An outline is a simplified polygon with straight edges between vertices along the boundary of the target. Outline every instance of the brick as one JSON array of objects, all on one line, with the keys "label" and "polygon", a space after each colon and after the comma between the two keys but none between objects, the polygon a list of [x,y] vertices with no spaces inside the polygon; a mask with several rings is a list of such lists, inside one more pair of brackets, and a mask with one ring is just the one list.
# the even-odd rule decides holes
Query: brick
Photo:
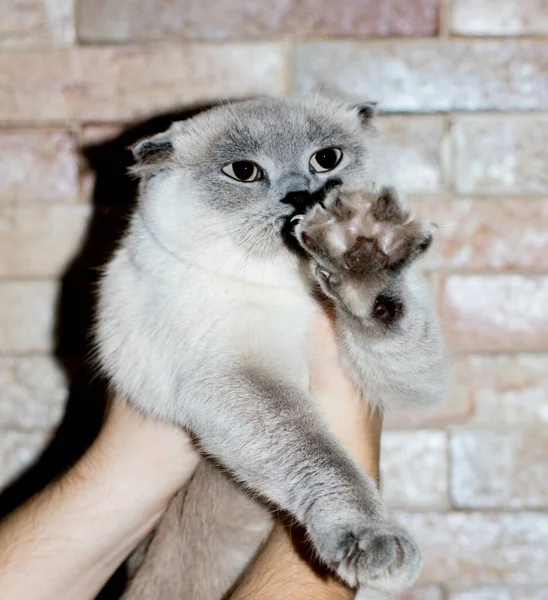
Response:
[{"label": "brick", "polygon": [[451,434],[451,497],[453,505],[457,508],[525,508],[536,509],[548,507],[548,490],[545,483],[548,478],[548,465],[545,460],[548,447],[548,436],[540,429],[506,431],[474,430],[456,431]]},{"label": "brick", "polygon": [[522,587],[512,587],[490,586],[488,587],[481,587],[465,590],[453,590],[449,592],[447,600],[546,600],[548,597],[548,587],[534,587],[530,586]]},{"label": "brick", "polygon": [[2,18],[0,22],[0,48],[14,48],[48,46],[62,46],[71,44],[75,41],[74,0],[17,0],[4,0],[2,7]]},{"label": "brick", "polygon": [[395,181],[403,191],[409,194],[440,191],[446,187],[442,155],[445,146],[447,129],[445,120],[441,117],[419,116],[414,117],[386,116],[378,119],[377,125],[379,130],[382,148]]},{"label": "brick", "polygon": [[53,358],[44,356],[34,357],[0,357],[0,387],[1,391],[0,414],[0,428],[36,429],[34,428],[51,429],[58,424],[62,416],[67,393],[67,380],[60,367]]},{"label": "brick", "polygon": [[548,158],[545,151],[545,140],[548,135],[548,117],[540,115],[534,117],[523,115],[505,118],[496,116],[466,117],[457,118],[453,131],[455,143],[455,171],[454,178],[457,191],[464,194],[544,194],[548,194]]},{"label": "brick", "polygon": [[201,3],[178,0],[97,0],[81,3],[79,26],[79,38],[87,42],[108,41],[123,41],[180,38],[192,40],[262,39],[287,35],[302,37],[335,36],[363,36],[434,35],[438,29],[439,11],[439,0],[415,0],[412,5],[405,0],[391,0],[391,2],[347,0],[334,4],[328,0],[289,0],[274,3],[267,0],[257,0],[251,3],[240,0],[209,0]]},{"label": "brick", "polygon": [[252,46],[241,44],[220,45],[212,44],[181,45],[165,44],[100,47],[81,47],[68,50],[0,54],[0,121],[33,121],[84,120],[107,121],[128,120],[209,101],[261,94],[282,94],[285,90],[285,49],[282,43],[259,43]]},{"label": "brick", "polygon": [[57,292],[57,284],[52,281],[0,281],[0,353],[13,353],[42,352],[49,351],[53,346],[53,338]]},{"label": "brick", "polygon": [[295,50],[294,77],[296,92],[313,93],[320,89],[354,101],[369,99],[380,102],[380,108],[387,112],[427,112],[461,110],[539,110],[548,108],[548,43],[540,40],[419,40],[378,42],[372,43],[337,41],[299,43]]},{"label": "brick", "polygon": [[501,2],[497,0],[454,0],[452,9],[451,28],[454,33],[464,35],[533,35],[538,34],[542,35],[548,33],[548,11],[544,0],[505,0]]},{"label": "brick", "polygon": [[548,272],[548,234],[545,224],[548,220],[548,201],[543,198],[493,198],[427,199],[409,198],[409,204],[417,214],[437,224],[439,228],[433,245],[421,262],[426,269],[457,269],[461,271],[522,271],[544,273]]},{"label": "brick", "polygon": [[32,464],[46,446],[51,435],[47,432],[38,430],[34,431],[0,430],[0,488],[5,486],[19,474]]},{"label": "brick", "polygon": [[62,274],[76,254],[83,240],[91,213],[91,206],[87,205],[11,207],[0,208],[0,277],[17,276],[54,276]]},{"label": "brick", "polygon": [[381,460],[381,479],[383,496],[389,506],[396,508],[443,508],[448,506],[447,436],[445,432],[437,431],[385,431],[382,439]]},{"label": "brick", "polygon": [[[70,132],[54,130],[2,130],[0,134],[0,154],[3,158],[0,162],[0,205],[8,203],[49,202],[72,202],[78,199],[78,157],[75,142]],[[19,53],[11,53],[10,56],[18,57]],[[0,54],[0,62],[5,55]]]},{"label": "brick", "polygon": [[537,425],[548,422],[548,355],[538,354],[510,354],[508,355],[471,355],[461,357],[454,362],[454,374],[453,395],[467,399],[474,407],[469,422],[479,426],[502,426],[515,427]]},{"label": "brick", "polygon": [[487,350],[542,350],[548,348],[548,323],[546,319],[546,307],[548,303],[548,276],[491,275],[450,275],[445,278],[443,284],[441,313],[445,331],[451,344],[455,349],[472,351]]},{"label": "brick", "polygon": [[546,556],[548,552],[548,514],[533,512],[508,513],[494,512],[484,513],[478,512],[424,513],[394,511],[393,516],[416,536],[424,558],[424,565],[419,581],[424,584],[431,583],[466,586],[495,584],[538,585],[548,585],[548,572],[546,568]]},{"label": "brick", "polygon": [[[397,597],[397,600],[445,600],[443,592],[439,586],[430,585],[428,586],[421,586],[413,589]],[[356,595],[355,600],[385,600],[387,596],[373,590],[360,589]]]}]

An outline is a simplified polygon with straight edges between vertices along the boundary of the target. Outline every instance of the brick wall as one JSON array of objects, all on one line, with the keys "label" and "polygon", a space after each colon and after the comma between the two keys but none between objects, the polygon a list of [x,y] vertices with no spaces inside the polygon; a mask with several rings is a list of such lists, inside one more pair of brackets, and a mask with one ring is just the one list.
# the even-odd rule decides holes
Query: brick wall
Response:
[{"label": "brick wall", "polygon": [[113,137],[127,124],[159,113],[221,98],[325,90],[351,100],[377,99],[383,111],[380,128],[402,184],[417,210],[440,224],[438,239],[426,263],[457,365],[451,399],[433,414],[389,416],[383,443],[384,494],[397,516],[417,534],[425,553],[425,566],[419,588],[408,598],[430,600],[539,600],[548,598],[548,433],[544,426],[548,419],[548,152],[548,5],[545,0],[412,0],[232,0],[8,0],[3,4],[0,34],[0,485],[7,485],[43,450],[61,419],[67,394],[66,362],[54,358],[58,309],[66,305],[67,269],[79,251],[96,208],[92,205],[93,175],[79,152],[83,146]]}]

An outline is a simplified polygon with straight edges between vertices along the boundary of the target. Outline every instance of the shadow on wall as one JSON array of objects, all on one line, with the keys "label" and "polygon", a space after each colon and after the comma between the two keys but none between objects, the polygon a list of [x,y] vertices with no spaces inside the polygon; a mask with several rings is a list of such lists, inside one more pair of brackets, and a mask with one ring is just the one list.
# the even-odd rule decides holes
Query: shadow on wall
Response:
[{"label": "shadow on wall", "polygon": [[[107,262],[126,227],[135,203],[138,182],[126,174],[133,161],[128,147],[140,139],[166,130],[173,121],[187,119],[215,105],[210,103],[160,115],[129,127],[116,138],[103,143],[82,148],[82,153],[95,175],[95,186],[93,192],[93,214],[81,248],[62,278],[60,296],[57,309],[55,354],[69,381],[69,393],[64,416],[50,444],[32,466],[0,494],[0,519],[6,516],[26,500],[45,486],[79,458],[89,446],[99,431],[106,404],[106,384],[90,365],[89,357],[91,346],[90,330],[93,320],[96,287],[102,266]],[[125,571],[120,568],[98,597],[102,600],[119,598],[125,582]]]}]

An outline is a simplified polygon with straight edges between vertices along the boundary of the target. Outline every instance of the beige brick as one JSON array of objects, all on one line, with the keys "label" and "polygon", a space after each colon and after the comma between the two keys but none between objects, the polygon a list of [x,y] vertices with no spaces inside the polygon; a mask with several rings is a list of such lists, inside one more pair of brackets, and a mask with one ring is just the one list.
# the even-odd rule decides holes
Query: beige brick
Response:
[{"label": "beige brick", "polygon": [[486,585],[491,584],[548,585],[548,572],[546,568],[546,557],[548,553],[548,514],[533,512],[510,513],[488,512],[417,513],[396,511],[393,516],[416,536],[424,558],[424,565],[419,581],[423,583],[442,583],[448,585]]},{"label": "beige brick", "polygon": [[85,234],[91,212],[90,205],[8,207],[0,208],[0,276],[53,276],[62,274],[79,249]]},{"label": "beige brick", "polygon": [[448,507],[447,433],[439,431],[385,431],[382,439],[381,460],[381,479],[383,496],[390,507],[402,508],[423,508]]},{"label": "beige brick", "polygon": [[57,284],[52,281],[0,281],[0,353],[20,353],[49,351],[53,346],[53,338],[57,292]]},{"label": "beige brick", "polygon": [[22,52],[0,55],[0,121],[24,120],[28,121],[77,119],[107,121],[126,120],[208,101],[262,94],[282,94],[285,90],[285,49],[281,43],[259,43],[252,46],[241,44],[218,45],[214,44],[179,45],[163,44],[102,47],[88,47],[40,52]]},{"label": "beige brick", "polygon": [[295,52],[295,87],[298,92],[315,92],[319,88],[354,101],[369,99],[379,101],[381,109],[390,112],[422,112],[460,110],[509,110],[546,109],[548,105],[548,42],[531,40],[423,40],[378,42],[374,43],[335,41],[297,44]]},{"label": "beige brick", "polygon": [[0,489],[6,485],[33,463],[47,445],[50,435],[48,432],[39,430],[26,432],[7,429],[9,430],[0,430]]},{"label": "beige brick", "polygon": [[548,134],[548,117],[542,115],[530,116],[500,117],[496,116],[468,117],[459,117],[454,124],[455,154],[455,169],[454,178],[457,191],[466,194],[548,194],[548,159],[545,149],[545,141]]},{"label": "beige brick", "polygon": [[[67,131],[49,130],[0,130],[0,199],[0,205],[8,203],[23,203],[40,201],[51,202],[72,202],[78,199],[78,157],[75,142],[71,134]],[[10,52],[9,56],[19,56]],[[5,55],[0,54],[0,62]]]},{"label": "beige brick", "polygon": [[[401,595],[397,596],[397,600],[444,600],[444,595],[442,589],[438,586],[430,585],[417,587]],[[387,596],[373,590],[360,589],[357,594],[355,600],[385,600]]]},{"label": "beige brick", "polygon": [[548,276],[530,276],[508,275],[480,276],[451,275],[444,279],[442,297],[442,317],[445,331],[452,346],[457,349],[473,351],[480,350],[539,350],[548,349],[548,321],[546,317],[546,307],[548,303]]},{"label": "beige brick", "polygon": [[538,34],[543,35],[548,33],[548,7],[545,0],[453,0],[451,28],[454,33],[465,35],[533,35]]},{"label": "beige brick", "polygon": [[548,355],[538,354],[510,354],[508,355],[477,355],[463,356],[454,362],[454,376],[453,395],[467,399],[475,407],[469,419],[474,425],[485,426],[502,426],[515,427],[548,424]]},{"label": "beige brick", "polygon": [[428,269],[457,269],[461,271],[522,271],[548,273],[548,232],[545,224],[548,220],[548,200],[532,198],[498,198],[426,199],[410,198],[409,203],[417,214],[439,225],[434,244],[421,262]]},{"label": "beige brick", "polygon": [[403,191],[409,194],[415,193],[434,192],[444,189],[445,185],[445,177],[442,158],[442,154],[446,140],[447,126],[444,118],[425,116],[407,117],[392,116],[378,118],[378,127],[382,146],[394,180]]},{"label": "beige brick", "polygon": [[10,427],[30,429],[36,428],[51,429],[57,425],[62,416],[67,393],[67,382],[64,374],[60,367],[53,358],[44,356],[40,357],[0,357],[0,428],[6,428]]},{"label": "beige brick", "polygon": [[534,509],[548,507],[548,491],[546,484],[548,477],[548,464],[545,459],[548,448],[548,435],[538,429],[507,431],[471,430],[453,432],[451,436],[451,496],[453,505],[457,508],[529,508]]},{"label": "beige brick", "polygon": [[529,586],[523,587],[514,587],[488,586],[464,590],[450,590],[448,595],[447,600],[546,600],[548,597],[548,587],[533,587]]},{"label": "beige brick", "polygon": [[75,0],[3,0],[2,7],[2,18],[0,22],[0,47],[11,48],[48,46],[61,46],[73,43],[75,39],[74,6]]},{"label": "beige brick", "polygon": [[256,0],[251,3],[244,0],[209,0],[201,3],[182,0],[96,0],[81,3],[79,26],[79,38],[88,41],[122,41],[177,38],[193,40],[262,39],[287,35],[301,37],[336,36],[434,35],[438,27],[438,0],[414,0],[412,5],[406,0],[393,0],[388,3],[377,0],[370,0],[365,3],[358,0],[344,0],[336,4],[328,0],[286,0],[275,2],[267,0]]}]

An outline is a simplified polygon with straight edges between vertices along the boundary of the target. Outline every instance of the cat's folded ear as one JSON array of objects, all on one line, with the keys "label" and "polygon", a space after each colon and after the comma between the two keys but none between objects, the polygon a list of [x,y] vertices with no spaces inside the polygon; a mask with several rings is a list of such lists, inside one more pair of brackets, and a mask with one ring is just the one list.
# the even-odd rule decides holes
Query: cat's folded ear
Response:
[{"label": "cat's folded ear", "polygon": [[369,125],[377,113],[377,102],[370,101],[362,103],[355,106],[359,117],[363,125]]},{"label": "cat's folded ear", "polygon": [[173,144],[173,138],[175,134],[181,130],[181,123],[173,123],[167,131],[152,136],[148,138],[143,139],[129,147],[133,155],[135,162],[130,168],[130,172],[135,175],[140,177],[152,174],[169,166],[172,162],[174,149]]}]

